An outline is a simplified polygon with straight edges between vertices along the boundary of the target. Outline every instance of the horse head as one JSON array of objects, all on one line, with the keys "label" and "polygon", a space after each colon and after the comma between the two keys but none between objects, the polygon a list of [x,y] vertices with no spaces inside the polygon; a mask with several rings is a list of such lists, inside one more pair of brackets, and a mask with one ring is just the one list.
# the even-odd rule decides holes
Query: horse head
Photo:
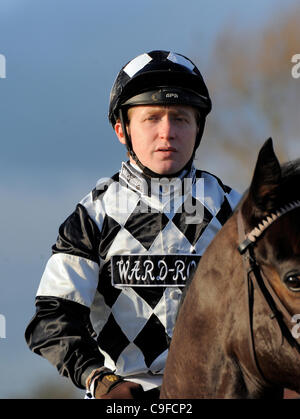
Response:
[{"label": "horse head", "polygon": [[300,191],[298,186],[300,182],[300,161],[289,162],[281,167],[274,152],[272,140],[268,139],[260,151],[249,190],[245,195],[240,205],[240,211],[244,225],[246,240],[240,244],[240,252],[245,254],[244,259],[246,269],[250,270],[254,279],[256,288],[261,292],[263,312],[269,314],[264,317],[269,320],[260,321],[260,325],[264,324],[268,331],[273,330],[273,336],[269,336],[272,346],[266,344],[261,327],[253,325],[253,340],[254,354],[257,358],[255,362],[262,375],[270,385],[286,386],[300,392],[300,335],[298,331],[297,320],[300,316]]},{"label": "horse head", "polygon": [[295,161],[281,166],[274,152],[272,140],[268,139],[260,150],[250,187],[245,193],[233,215],[215,237],[202,257],[178,315],[166,365],[160,398],[263,398],[282,397],[284,387],[300,392],[300,332],[296,323],[300,312],[300,162]]}]

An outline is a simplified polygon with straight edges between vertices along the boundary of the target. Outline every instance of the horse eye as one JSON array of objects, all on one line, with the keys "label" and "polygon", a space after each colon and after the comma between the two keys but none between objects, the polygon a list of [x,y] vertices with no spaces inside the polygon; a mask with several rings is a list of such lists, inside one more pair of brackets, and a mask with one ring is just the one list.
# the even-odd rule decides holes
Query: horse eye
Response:
[{"label": "horse eye", "polygon": [[292,291],[296,292],[300,292],[300,275],[298,274],[288,274],[284,280],[288,288]]}]

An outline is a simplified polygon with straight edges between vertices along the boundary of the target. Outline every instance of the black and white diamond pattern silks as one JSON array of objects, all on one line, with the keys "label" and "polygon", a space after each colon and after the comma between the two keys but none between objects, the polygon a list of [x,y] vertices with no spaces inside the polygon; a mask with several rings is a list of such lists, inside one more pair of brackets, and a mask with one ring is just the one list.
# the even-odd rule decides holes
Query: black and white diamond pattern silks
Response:
[{"label": "black and white diamond pattern silks", "polygon": [[168,349],[183,288],[209,243],[229,217],[240,198],[239,194],[223,184],[218,178],[207,172],[192,170],[180,179],[162,181],[155,179],[152,183],[131,165],[123,163],[121,172],[111,178],[99,181],[95,189],[80,202],[74,212],[60,227],[58,238],[41,280],[37,293],[37,313],[27,329],[26,338],[31,349],[44,356],[58,368],[61,374],[68,375],[77,386],[83,387],[84,371],[90,366],[106,366],[117,374],[139,383],[147,390],[160,385]]}]

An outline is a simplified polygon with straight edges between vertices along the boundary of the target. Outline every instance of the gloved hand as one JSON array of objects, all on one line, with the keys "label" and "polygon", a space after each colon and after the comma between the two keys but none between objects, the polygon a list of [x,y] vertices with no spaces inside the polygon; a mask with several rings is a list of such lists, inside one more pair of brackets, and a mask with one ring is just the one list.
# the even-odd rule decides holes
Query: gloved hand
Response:
[{"label": "gloved hand", "polygon": [[139,397],[139,394],[143,392],[141,385],[133,382],[123,380],[122,378],[113,374],[104,376],[101,381],[98,380],[95,386],[94,394],[96,399],[134,399]]},{"label": "gloved hand", "polygon": [[143,392],[144,392],[142,386],[136,383],[124,380],[123,378],[115,374],[111,371],[105,368],[101,368],[98,370],[94,370],[87,380],[87,387],[89,388],[93,387],[93,394],[96,399],[133,399],[140,398]]}]

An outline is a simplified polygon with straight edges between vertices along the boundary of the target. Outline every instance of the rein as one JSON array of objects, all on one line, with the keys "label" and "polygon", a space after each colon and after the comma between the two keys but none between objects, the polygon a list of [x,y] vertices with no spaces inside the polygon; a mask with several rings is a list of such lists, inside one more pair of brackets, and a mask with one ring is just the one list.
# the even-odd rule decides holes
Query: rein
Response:
[{"label": "rein", "polygon": [[256,242],[267,228],[281,216],[294,209],[300,207],[300,200],[291,203],[281,208],[275,213],[271,214],[254,228],[251,232],[246,235],[242,216],[241,209],[238,210],[237,217],[239,240],[240,245],[238,249],[243,258],[244,272],[244,276],[246,287],[246,294],[249,328],[249,351],[253,367],[264,382],[270,386],[271,383],[264,375],[257,358],[255,347],[253,324],[254,288],[257,288],[271,310],[270,318],[276,320],[282,334],[291,346],[295,348],[300,355],[300,345],[292,334],[288,325],[290,325],[292,316],[282,302],[274,290],[266,276],[264,274],[256,260],[255,256],[254,247]]}]

